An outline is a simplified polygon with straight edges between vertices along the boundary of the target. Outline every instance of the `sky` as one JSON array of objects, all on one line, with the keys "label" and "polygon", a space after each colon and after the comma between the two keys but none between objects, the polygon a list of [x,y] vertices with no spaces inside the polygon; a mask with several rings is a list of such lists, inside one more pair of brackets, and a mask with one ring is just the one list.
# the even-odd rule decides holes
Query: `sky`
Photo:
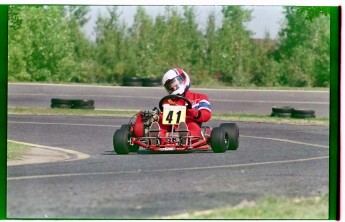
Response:
[{"label": "sky", "polygon": [[[278,31],[280,30],[284,17],[282,13],[283,9],[282,6],[272,6],[263,5],[259,6],[244,6],[247,8],[252,10],[252,21],[247,24],[247,28],[255,33],[253,36],[255,38],[264,38],[267,31],[269,33],[271,38],[277,38]],[[207,6],[195,6],[197,14],[198,22],[200,29],[206,26],[206,21],[209,14],[213,11],[218,15],[218,22],[220,23],[221,10],[221,6]],[[106,6],[90,6],[91,10],[89,14],[91,18],[84,28],[87,34],[91,39],[95,38],[94,28],[96,19],[100,13],[103,17],[107,15],[106,10]],[[134,5],[132,6],[118,6],[121,13],[122,13],[120,19],[124,21],[130,26],[133,22],[133,18],[136,11],[136,6]],[[151,5],[145,7],[146,12],[154,18],[159,14],[163,14],[164,10],[164,6],[155,6]]]}]

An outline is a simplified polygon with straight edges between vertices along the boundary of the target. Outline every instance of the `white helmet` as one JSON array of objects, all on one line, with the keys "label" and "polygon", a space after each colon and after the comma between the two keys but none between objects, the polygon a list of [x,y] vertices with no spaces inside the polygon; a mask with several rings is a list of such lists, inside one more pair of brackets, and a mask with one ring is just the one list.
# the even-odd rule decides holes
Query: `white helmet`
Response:
[{"label": "white helmet", "polygon": [[187,73],[183,70],[178,68],[175,68],[170,70],[165,73],[162,79],[162,83],[165,88],[169,94],[178,95],[183,95],[190,87],[190,79]]}]

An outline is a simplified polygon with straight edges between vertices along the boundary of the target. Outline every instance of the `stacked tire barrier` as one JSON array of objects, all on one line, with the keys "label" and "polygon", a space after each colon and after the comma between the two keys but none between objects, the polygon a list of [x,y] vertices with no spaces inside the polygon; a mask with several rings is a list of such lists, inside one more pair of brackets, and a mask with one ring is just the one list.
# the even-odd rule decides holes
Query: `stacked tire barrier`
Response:
[{"label": "stacked tire barrier", "polygon": [[315,112],[314,110],[304,109],[294,109],[291,116],[293,118],[315,118],[316,116],[315,117]]},{"label": "stacked tire barrier", "polygon": [[296,109],[292,107],[288,106],[281,106],[283,107],[274,106],[273,108],[272,106],[272,111],[271,116],[278,117],[289,117],[302,119],[309,118],[315,118],[315,112],[314,110],[306,109]]},{"label": "stacked tire barrier", "polygon": [[149,78],[131,77],[123,77],[123,86],[137,86],[152,87],[161,86],[161,79],[159,78]]},{"label": "stacked tire barrier", "polygon": [[271,116],[282,117],[291,117],[292,113],[292,112],[294,109],[294,108],[289,106],[285,106],[279,107],[276,106],[272,108],[272,112]]},{"label": "stacked tire barrier", "polygon": [[150,87],[162,86],[161,79],[159,78],[143,78],[143,86]]},{"label": "stacked tire barrier", "polygon": [[68,99],[52,98],[51,101],[51,108],[55,108],[74,109],[95,109],[94,102],[94,100],[75,99]]},{"label": "stacked tire barrier", "polygon": [[123,77],[123,86],[142,86],[143,82],[142,84],[142,78],[136,77]]}]

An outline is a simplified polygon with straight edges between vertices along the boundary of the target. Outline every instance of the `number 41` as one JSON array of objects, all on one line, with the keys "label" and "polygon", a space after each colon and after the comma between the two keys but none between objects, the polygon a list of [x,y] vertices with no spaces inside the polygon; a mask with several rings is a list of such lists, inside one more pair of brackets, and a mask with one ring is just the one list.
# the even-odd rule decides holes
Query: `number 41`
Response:
[{"label": "number 41", "polygon": [[[170,125],[174,119],[174,112],[172,109],[170,112],[169,110],[168,116],[167,114],[166,120]],[[177,117],[176,121],[173,122],[176,124],[180,122],[181,113],[181,109],[180,111],[176,112]]]}]

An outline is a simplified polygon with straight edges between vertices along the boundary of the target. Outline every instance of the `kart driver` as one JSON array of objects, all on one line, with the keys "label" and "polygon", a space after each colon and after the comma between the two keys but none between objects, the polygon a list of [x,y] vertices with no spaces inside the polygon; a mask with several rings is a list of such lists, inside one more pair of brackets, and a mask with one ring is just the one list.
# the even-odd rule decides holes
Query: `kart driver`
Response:
[{"label": "kart driver", "polygon": [[[201,136],[201,126],[202,122],[207,122],[211,117],[211,105],[207,96],[203,94],[193,92],[189,90],[191,83],[189,76],[185,71],[179,68],[175,68],[167,71],[163,76],[162,80],[162,84],[169,94],[174,95],[180,95],[188,99],[192,103],[192,108],[186,110],[186,122],[179,123],[177,130],[181,136]],[[170,131],[170,125],[162,125],[162,115],[160,115],[159,122],[154,122],[151,126],[149,133],[149,136],[157,137],[158,136],[166,136],[166,133]],[[178,99],[168,101],[174,105],[185,105],[185,101]],[[163,105],[169,104],[166,100]]]},{"label": "kart driver", "polygon": [[[180,122],[176,130],[180,135],[181,137],[189,135],[190,136],[201,136],[201,126],[202,122],[206,122],[211,119],[211,105],[207,96],[203,94],[193,92],[189,90],[191,83],[190,79],[187,73],[183,70],[179,68],[171,69],[165,73],[162,79],[162,83],[165,88],[169,94],[174,95],[180,95],[188,99],[192,103],[192,108],[186,110],[186,122]],[[153,122],[150,127],[149,134],[150,137],[155,137],[159,136],[163,137],[166,136],[166,133],[171,131],[171,125],[162,125],[162,113],[159,113],[159,122]],[[137,136],[142,136],[144,132],[143,131],[142,124],[138,124],[142,122],[142,117],[139,115],[136,120],[136,123],[134,129],[134,134]],[[173,99],[168,101],[174,105],[185,105],[185,101],[178,99]],[[157,143],[152,138],[151,143]],[[163,105],[169,104],[166,100]],[[165,141],[160,141],[163,143]]]}]

